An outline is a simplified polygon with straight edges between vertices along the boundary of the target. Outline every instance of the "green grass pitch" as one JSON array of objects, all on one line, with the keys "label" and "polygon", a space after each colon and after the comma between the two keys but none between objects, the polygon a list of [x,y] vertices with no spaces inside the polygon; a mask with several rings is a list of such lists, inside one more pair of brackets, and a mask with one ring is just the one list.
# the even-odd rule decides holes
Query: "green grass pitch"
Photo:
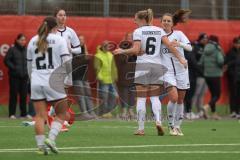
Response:
[{"label": "green grass pitch", "polygon": [[173,137],[168,135],[167,129],[165,127],[166,135],[162,137],[156,135],[156,131],[153,122],[146,122],[145,135],[140,137],[132,135],[138,125],[133,121],[129,122],[125,121],[109,120],[101,120],[77,122],[71,127],[69,132],[63,133],[60,134],[57,140],[57,145],[61,151],[58,155],[52,154],[47,156],[39,155],[35,152],[36,148],[34,137],[34,131],[33,127],[23,127],[20,120],[15,120],[1,119],[0,124],[0,160],[49,160],[106,160],[143,160],[147,159],[152,160],[205,160],[240,160],[240,122],[236,120],[228,120],[216,121],[210,120],[186,121],[184,122],[183,129],[185,136],[183,137]]}]

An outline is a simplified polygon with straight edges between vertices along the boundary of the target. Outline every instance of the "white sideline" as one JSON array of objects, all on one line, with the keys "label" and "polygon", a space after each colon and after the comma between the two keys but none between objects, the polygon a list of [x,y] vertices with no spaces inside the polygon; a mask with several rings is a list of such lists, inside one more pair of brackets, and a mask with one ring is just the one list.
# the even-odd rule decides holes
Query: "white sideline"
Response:
[{"label": "white sideline", "polygon": [[[101,149],[124,148],[142,148],[159,147],[191,147],[208,146],[240,146],[240,143],[237,143],[233,144],[169,144],[163,145],[165,144],[159,145],[137,145],[119,146],[95,146],[77,147],[61,147],[57,149],[61,150],[66,150],[83,149]],[[7,148],[9,149],[4,148],[0,148],[0,152],[9,151],[34,151],[37,149],[35,148]]]},{"label": "white sideline", "polygon": [[[60,153],[81,154],[240,154],[240,151],[60,151]],[[34,152],[29,150],[21,151],[15,151],[11,150],[7,151],[1,151],[0,149],[0,153],[29,153]]]}]

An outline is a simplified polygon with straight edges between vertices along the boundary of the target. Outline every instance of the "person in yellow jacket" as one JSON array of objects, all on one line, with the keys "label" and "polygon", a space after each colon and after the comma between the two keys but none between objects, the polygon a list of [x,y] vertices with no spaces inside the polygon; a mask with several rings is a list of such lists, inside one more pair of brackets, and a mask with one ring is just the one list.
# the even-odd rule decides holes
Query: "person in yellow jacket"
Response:
[{"label": "person in yellow jacket", "polygon": [[104,41],[101,46],[97,46],[97,51],[95,55],[94,62],[94,66],[99,86],[98,91],[98,97],[101,101],[101,104],[98,109],[98,113],[99,115],[103,115],[103,117],[108,118],[112,116],[110,112],[116,107],[116,93],[115,89],[114,84],[117,79],[117,70],[113,55],[112,53],[107,50],[108,46],[108,42]]}]

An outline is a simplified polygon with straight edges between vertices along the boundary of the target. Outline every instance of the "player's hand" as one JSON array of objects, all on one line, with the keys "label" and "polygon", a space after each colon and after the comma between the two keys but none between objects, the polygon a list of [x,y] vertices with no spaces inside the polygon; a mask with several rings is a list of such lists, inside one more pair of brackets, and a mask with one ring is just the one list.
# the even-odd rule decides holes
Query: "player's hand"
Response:
[{"label": "player's hand", "polygon": [[116,49],[112,52],[115,54],[122,54],[124,50],[119,48],[117,49]]},{"label": "player's hand", "polygon": [[171,42],[171,45],[174,47],[179,47],[180,45],[180,43],[178,41],[174,40]]},{"label": "player's hand", "polygon": [[182,57],[179,59],[179,60],[182,65],[184,65],[184,68],[187,68],[188,67],[188,63],[186,59]]}]

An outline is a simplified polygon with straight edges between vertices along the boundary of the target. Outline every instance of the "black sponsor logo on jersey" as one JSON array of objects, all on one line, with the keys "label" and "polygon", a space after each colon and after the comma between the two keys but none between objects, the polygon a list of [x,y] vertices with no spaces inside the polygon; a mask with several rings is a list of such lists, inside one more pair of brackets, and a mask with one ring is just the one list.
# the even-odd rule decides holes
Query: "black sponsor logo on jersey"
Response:
[{"label": "black sponsor logo on jersey", "polygon": [[142,31],[142,34],[145,35],[161,35],[161,31]]}]

